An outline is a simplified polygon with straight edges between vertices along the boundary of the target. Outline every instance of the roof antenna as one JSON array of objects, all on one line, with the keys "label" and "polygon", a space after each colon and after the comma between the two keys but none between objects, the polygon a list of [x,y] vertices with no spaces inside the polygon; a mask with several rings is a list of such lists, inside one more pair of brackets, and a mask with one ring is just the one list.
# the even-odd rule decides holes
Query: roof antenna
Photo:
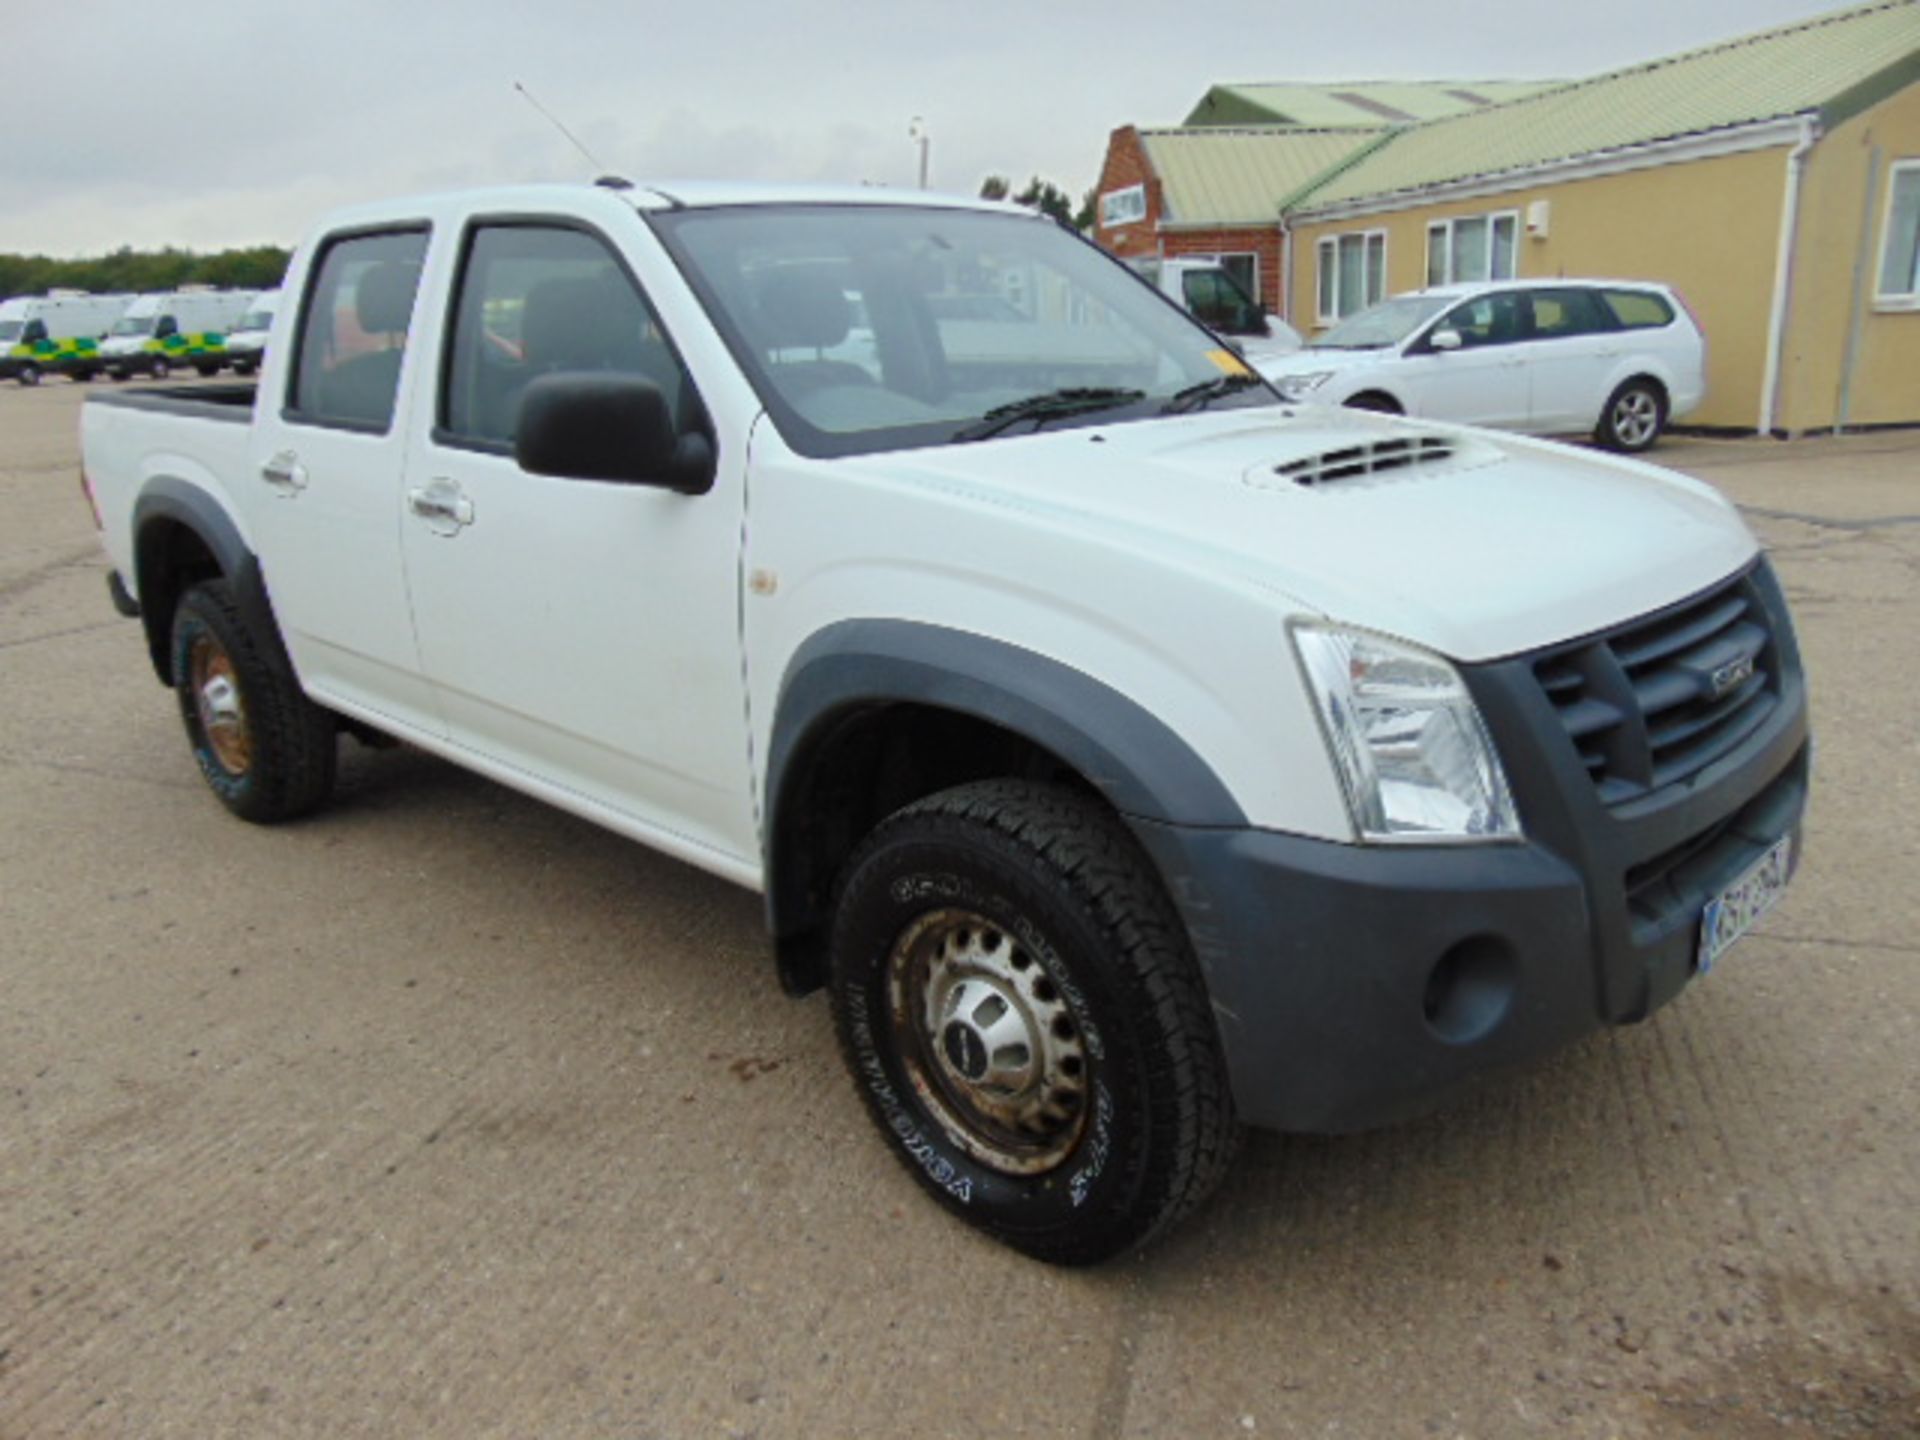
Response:
[{"label": "roof antenna", "polygon": [[594,170],[602,172],[593,183],[610,189],[623,190],[632,188],[632,182],[620,176],[605,172],[605,168],[570,130],[538,101],[521,81],[515,79],[512,83],[515,90],[577,150]]}]

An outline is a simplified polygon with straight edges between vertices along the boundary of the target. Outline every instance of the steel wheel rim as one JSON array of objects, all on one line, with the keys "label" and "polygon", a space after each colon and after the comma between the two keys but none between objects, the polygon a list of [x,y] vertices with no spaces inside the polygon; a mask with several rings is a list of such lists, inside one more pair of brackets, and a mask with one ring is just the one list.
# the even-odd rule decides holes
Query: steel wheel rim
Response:
[{"label": "steel wheel rim", "polygon": [[250,732],[233,663],[224,648],[209,635],[197,636],[190,651],[189,679],[200,730],[217,763],[229,774],[237,777],[246,775],[252,762]]},{"label": "steel wheel rim", "polygon": [[1613,421],[1615,432],[1624,443],[1637,446],[1650,438],[1658,423],[1658,408],[1652,395],[1644,391],[1636,390],[1622,396],[1615,404]]},{"label": "steel wheel rim", "polygon": [[917,917],[897,938],[888,961],[889,1009],[898,1050],[915,1091],[954,1143],[980,1162],[1011,1175],[1033,1175],[1052,1169],[1071,1154],[1085,1130],[1092,1063],[1081,1024],[1061,989],[1028,950],[1001,927],[973,912],[942,908]]}]

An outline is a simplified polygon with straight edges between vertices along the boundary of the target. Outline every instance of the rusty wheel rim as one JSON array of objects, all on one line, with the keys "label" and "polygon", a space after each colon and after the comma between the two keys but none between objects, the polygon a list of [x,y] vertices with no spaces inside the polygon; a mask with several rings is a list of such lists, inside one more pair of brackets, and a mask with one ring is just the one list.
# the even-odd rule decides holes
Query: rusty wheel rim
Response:
[{"label": "rusty wheel rim", "polygon": [[190,682],[201,731],[218,764],[232,776],[245,776],[251,765],[251,737],[233,663],[224,648],[209,635],[196,637],[190,655]]}]

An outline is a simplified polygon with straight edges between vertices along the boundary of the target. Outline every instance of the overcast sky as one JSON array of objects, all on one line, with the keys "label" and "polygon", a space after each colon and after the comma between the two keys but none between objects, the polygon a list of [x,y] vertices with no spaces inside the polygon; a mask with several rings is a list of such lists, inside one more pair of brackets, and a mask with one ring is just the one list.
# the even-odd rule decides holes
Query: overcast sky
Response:
[{"label": "overcast sky", "polygon": [[1836,8],[1823,0],[1550,0],[1343,0],[1330,4],[1100,0],[702,0],[618,4],[571,0],[82,0],[0,0],[6,126],[0,142],[0,251],[92,254],[122,246],[292,244],[325,207],[423,189],[588,176],[589,166],[511,87],[518,78],[609,168],[637,178],[709,177],[915,184],[917,155],[908,122],[926,117],[934,187],[974,192],[984,174],[1046,175],[1077,196],[1095,180],[1112,127],[1177,123],[1213,82],[1581,76]]}]

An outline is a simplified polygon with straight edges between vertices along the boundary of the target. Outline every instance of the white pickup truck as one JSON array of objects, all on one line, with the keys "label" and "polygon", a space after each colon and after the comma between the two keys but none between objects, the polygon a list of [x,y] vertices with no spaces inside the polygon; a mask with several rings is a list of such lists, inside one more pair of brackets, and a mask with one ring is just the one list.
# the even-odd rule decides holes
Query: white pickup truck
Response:
[{"label": "white pickup truck", "polygon": [[[299,248],[258,383],[98,395],[84,406],[84,464],[122,612],[137,616],[206,782],[235,815],[264,823],[305,814],[328,796],[339,735],[404,740],[763,893],[779,978],[793,994],[827,987],[847,1062],[884,1141],[952,1212],[1036,1257],[1085,1264],[1145,1240],[1194,1207],[1227,1169],[1240,1125],[1332,1133],[1423,1110],[1470,1077],[1647,1015],[1708,969],[1781,893],[1794,866],[1808,781],[1807,703],[1791,623],[1773,572],[1734,510],[1707,485],[1632,461],[1521,438],[1284,402],[1184,313],[1067,230],[1012,206],[900,194],[615,183],[404,199],[333,215]],[[846,345],[857,304],[873,344]]]}]

